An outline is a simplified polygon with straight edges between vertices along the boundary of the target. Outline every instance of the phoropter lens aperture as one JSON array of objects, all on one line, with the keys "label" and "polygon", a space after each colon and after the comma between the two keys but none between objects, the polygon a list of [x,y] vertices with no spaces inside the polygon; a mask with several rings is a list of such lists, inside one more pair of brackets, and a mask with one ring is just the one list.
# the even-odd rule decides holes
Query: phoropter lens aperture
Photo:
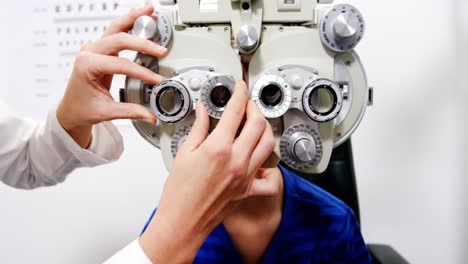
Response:
[{"label": "phoropter lens aperture", "polygon": [[161,90],[157,96],[157,100],[156,105],[161,113],[167,116],[175,116],[181,112],[184,104],[184,99],[182,93],[176,88],[172,86],[168,86]]},{"label": "phoropter lens aperture", "polygon": [[268,84],[261,90],[260,95],[261,102],[267,107],[273,108],[273,107],[277,106],[281,103],[283,99],[283,95],[282,90],[277,84]]},{"label": "phoropter lens aperture", "polygon": [[212,89],[210,96],[210,100],[213,105],[214,106],[219,109],[223,109],[226,106],[232,95],[230,90],[225,86],[221,85],[218,85]]},{"label": "phoropter lens aperture", "polygon": [[303,108],[306,114],[313,120],[317,122],[327,122],[337,117],[340,112],[342,108],[343,102],[343,98],[342,93],[338,85],[334,82],[330,80],[324,79],[317,79],[306,88],[303,95]]},{"label": "phoropter lens aperture", "polygon": [[216,119],[220,119],[224,111],[226,106],[231,98],[235,88],[236,84],[235,77],[228,75],[216,75],[207,79],[201,90],[200,96],[200,100],[206,108],[210,116]]},{"label": "phoropter lens aperture", "polygon": [[311,110],[318,115],[327,115],[331,113],[335,109],[337,102],[336,94],[335,94],[330,86],[322,85],[313,90],[309,98],[309,102]]}]

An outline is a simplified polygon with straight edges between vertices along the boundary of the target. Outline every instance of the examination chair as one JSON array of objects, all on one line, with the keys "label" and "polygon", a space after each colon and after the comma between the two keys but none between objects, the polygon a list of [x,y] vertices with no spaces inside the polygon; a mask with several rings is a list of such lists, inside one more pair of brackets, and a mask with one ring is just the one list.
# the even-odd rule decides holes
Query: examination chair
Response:
[{"label": "examination chair", "polygon": [[[348,140],[340,146],[334,149],[332,155],[329,166],[325,172],[320,174],[306,174],[295,171],[297,174],[327,191],[341,200],[353,210],[359,222],[360,222],[360,212],[353,157],[351,140]],[[375,264],[405,264],[409,263],[394,249],[391,246],[382,244],[367,244]]]}]

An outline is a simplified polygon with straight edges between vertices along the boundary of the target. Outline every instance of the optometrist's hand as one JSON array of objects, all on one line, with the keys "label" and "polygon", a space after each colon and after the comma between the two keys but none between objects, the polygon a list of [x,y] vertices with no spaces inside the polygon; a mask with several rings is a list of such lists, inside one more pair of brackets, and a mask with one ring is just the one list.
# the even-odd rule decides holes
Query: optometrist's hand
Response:
[{"label": "optometrist's hand", "polygon": [[91,141],[91,134],[92,126],[101,122],[118,119],[146,120],[151,123],[156,123],[156,117],[148,109],[141,105],[115,102],[109,91],[112,83],[112,79],[115,74],[121,74],[155,84],[161,81],[162,77],[148,69],[138,65],[127,59],[117,57],[120,51],[127,50],[132,50],[158,57],[164,56],[168,50],[151,41],[132,36],[127,33],[131,28],[138,17],[144,15],[153,15],[154,8],[150,6],[144,8],[133,10],[128,14],[113,21],[101,39],[93,43],[83,46],[75,61],[74,69],[71,76],[64,96],[57,110],[57,117],[60,124],[81,147],[87,148]]},{"label": "optometrist's hand", "polygon": [[[237,86],[217,127],[209,134],[209,116],[203,105],[199,103],[196,109],[196,120],[191,132],[179,151],[163,191],[159,207],[155,216],[146,231],[140,239],[140,244],[147,255],[155,263],[191,263],[201,245],[214,228],[223,221],[225,215],[235,202],[251,196],[265,196],[276,195],[279,191],[279,176],[272,174],[260,179],[257,173],[262,165],[271,156],[275,144],[273,134],[270,126],[254,102],[249,101],[246,83],[240,82]],[[238,132],[246,116],[246,120],[240,134]]]}]

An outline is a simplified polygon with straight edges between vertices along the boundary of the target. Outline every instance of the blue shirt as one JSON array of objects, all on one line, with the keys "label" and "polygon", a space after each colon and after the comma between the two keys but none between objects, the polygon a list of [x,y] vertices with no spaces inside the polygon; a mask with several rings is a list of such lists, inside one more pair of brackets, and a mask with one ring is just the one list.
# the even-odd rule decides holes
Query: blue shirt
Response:
[{"label": "blue shirt", "polygon": [[[350,263],[354,264],[367,263],[372,263],[371,257],[362,237],[357,219],[351,209],[332,195],[280,166],[284,181],[284,200],[282,220],[261,262],[265,264],[284,263]],[[198,252],[194,262],[202,264],[211,263],[235,264],[243,263],[242,257],[236,249],[223,224],[220,224],[208,237]],[[148,225],[155,212],[153,212]]]}]

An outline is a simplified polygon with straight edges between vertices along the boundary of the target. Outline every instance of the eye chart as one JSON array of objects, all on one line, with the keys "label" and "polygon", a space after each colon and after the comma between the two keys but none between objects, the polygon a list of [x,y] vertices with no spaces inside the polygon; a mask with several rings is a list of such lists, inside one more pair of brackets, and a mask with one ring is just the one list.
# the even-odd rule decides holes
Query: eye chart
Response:
[{"label": "eye chart", "polygon": [[[0,44],[0,49],[7,49],[6,56],[1,63],[7,64],[7,84],[4,101],[20,114],[38,120],[42,120],[46,117],[48,110],[59,102],[64,92],[73,68],[75,58],[82,45],[99,39],[112,20],[127,12],[132,8],[139,7],[150,3],[151,0],[28,0],[20,2],[16,1],[5,6],[7,22],[7,32],[8,38]],[[125,76],[115,76],[111,93],[116,101],[118,98],[118,89],[123,87]],[[130,52],[124,52],[120,55],[133,59],[134,53]]]}]

